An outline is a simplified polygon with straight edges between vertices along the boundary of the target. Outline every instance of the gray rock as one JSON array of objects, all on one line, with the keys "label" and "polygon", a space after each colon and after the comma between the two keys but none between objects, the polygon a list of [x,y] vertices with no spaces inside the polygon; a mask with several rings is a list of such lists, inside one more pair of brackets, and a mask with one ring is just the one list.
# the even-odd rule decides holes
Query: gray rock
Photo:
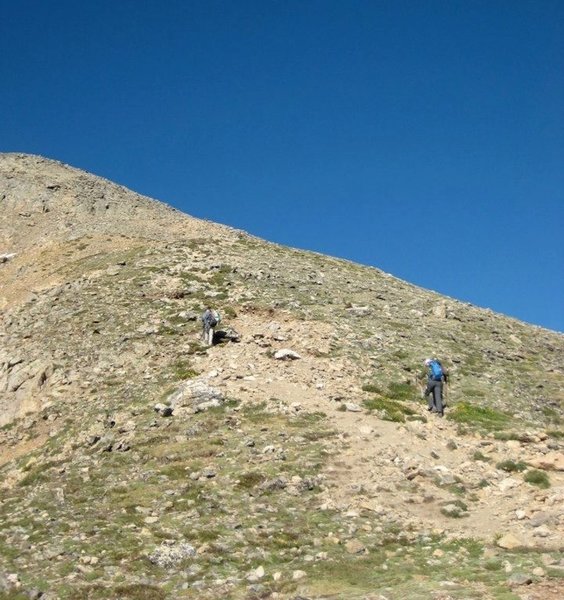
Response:
[{"label": "gray rock", "polygon": [[520,573],[515,573],[508,578],[507,582],[511,587],[516,586],[530,585],[534,581],[530,576]]},{"label": "gray rock", "polygon": [[173,412],[173,411],[172,407],[166,405],[161,403],[157,403],[154,407],[155,412],[159,414],[164,417],[172,416]]},{"label": "gray rock", "polygon": [[203,469],[201,473],[201,477],[203,477],[209,479],[216,477],[217,473],[216,470],[211,467],[207,467]]},{"label": "gray rock", "polygon": [[270,479],[260,484],[259,489],[263,491],[273,491],[285,489],[288,485],[288,481],[283,477],[279,477],[272,479]]},{"label": "gray rock", "polygon": [[348,308],[347,307],[347,312],[351,315],[357,317],[365,317],[371,314],[371,308],[368,306],[356,306],[354,305]]},{"label": "gray rock", "polygon": [[199,317],[199,316],[196,312],[190,311],[183,311],[178,314],[179,317],[188,321],[198,321]]},{"label": "gray rock", "polygon": [[170,568],[189,558],[193,558],[196,554],[195,548],[189,544],[185,543],[163,543],[160,547],[156,548],[149,556],[149,560],[154,564],[162,568]]},{"label": "gray rock", "polygon": [[174,412],[178,409],[185,408],[192,412],[199,412],[212,407],[220,406],[225,400],[224,396],[222,392],[211,386],[205,381],[201,379],[192,379],[185,382],[174,392],[169,396],[166,402]]},{"label": "gray rock", "polygon": [[219,341],[230,341],[236,343],[240,342],[242,337],[237,331],[230,327],[223,329],[216,332],[216,336]]}]

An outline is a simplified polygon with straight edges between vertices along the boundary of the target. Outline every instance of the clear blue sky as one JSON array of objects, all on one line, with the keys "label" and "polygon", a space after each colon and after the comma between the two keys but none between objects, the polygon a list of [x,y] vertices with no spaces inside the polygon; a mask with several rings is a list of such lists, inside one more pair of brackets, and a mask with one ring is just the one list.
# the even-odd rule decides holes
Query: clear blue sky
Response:
[{"label": "clear blue sky", "polygon": [[366,0],[206,1],[172,0],[0,0],[0,150],[39,154],[93,172],[192,214],[237,227],[266,239],[375,266],[417,285],[548,328],[564,331],[564,2],[560,0]]}]

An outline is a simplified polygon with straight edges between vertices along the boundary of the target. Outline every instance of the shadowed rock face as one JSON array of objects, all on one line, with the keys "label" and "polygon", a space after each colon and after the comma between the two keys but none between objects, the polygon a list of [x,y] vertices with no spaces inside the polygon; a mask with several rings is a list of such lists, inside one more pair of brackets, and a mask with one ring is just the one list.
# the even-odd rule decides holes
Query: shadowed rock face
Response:
[{"label": "shadowed rock face", "polygon": [[[56,597],[75,585],[80,597],[101,597],[100,582],[118,596],[139,585],[155,597],[165,575],[173,596],[232,597],[266,593],[264,581],[280,582],[280,597],[324,597],[310,582],[328,580],[323,561],[330,560],[334,593],[353,598],[342,574],[366,564],[366,590],[373,592],[374,572],[383,566],[398,570],[398,582],[405,579],[405,568],[393,564],[411,552],[429,559],[417,584],[423,586],[437,562],[435,587],[399,590],[396,597],[423,597],[459,575],[444,571],[463,562],[470,573],[461,589],[479,573],[481,554],[439,544],[457,537],[487,540],[498,532],[503,543],[490,549],[487,578],[474,591],[494,580],[508,539],[527,540],[540,553],[556,546],[563,527],[556,510],[562,500],[562,418],[564,336],[411,285],[377,269],[272,244],[227,227],[195,219],[110,182],[56,162],[33,156],[6,154],[0,158],[0,489],[8,499],[0,507],[0,556],[0,589],[32,591],[34,581],[50,581]],[[422,360],[437,354],[451,372],[445,420],[429,415],[420,397]],[[199,315],[210,304],[223,316],[211,348],[201,344]],[[539,586],[539,597],[550,598],[551,585]],[[146,563],[165,571],[146,576]],[[390,535],[398,536],[398,550],[387,545]],[[539,469],[524,479],[519,468]]]}]

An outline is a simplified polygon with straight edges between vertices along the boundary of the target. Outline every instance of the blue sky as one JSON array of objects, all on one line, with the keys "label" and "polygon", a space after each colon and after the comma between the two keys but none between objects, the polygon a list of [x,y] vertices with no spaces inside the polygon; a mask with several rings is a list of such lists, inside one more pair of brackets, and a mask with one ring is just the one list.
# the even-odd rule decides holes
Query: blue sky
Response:
[{"label": "blue sky", "polygon": [[0,0],[0,150],[39,154],[93,172],[197,216],[234,226],[269,240],[373,265],[414,284],[551,329],[564,332],[564,3],[560,0],[297,1],[63,0]]}]

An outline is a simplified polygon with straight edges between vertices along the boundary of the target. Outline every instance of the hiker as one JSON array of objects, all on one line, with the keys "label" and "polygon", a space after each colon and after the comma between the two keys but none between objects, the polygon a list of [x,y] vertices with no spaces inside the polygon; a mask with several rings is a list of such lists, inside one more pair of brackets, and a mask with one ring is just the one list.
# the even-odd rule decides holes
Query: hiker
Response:
[{"label": "hiker", "polygon": [[219,313],[215,310],[208,306],[207,306],[201,318],[203,324],[202,339],[208,346],[213,345],[214,329],[219,323],[221,319]]},{"label": "hiker", "polygon": [[444,413],[443,396],[443,385],[448,381],[448,373],[442,366],[439,360],[435,358],[427,358],[424,363],[428,370],[427,384],[424,393],[424,397],[428,399],[428,410],[442,417]]}]

